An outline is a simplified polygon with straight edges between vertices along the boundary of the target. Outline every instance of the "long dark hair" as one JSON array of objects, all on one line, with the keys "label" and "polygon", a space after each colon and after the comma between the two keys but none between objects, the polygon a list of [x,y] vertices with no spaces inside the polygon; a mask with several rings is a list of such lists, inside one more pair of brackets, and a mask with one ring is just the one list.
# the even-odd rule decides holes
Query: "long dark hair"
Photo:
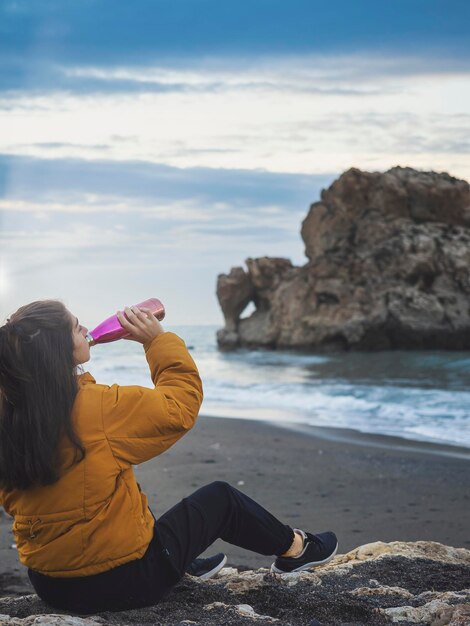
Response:
[{"label": "long dark hair", "polygon": [[59,479],[59,443],[62,436],[66,435],[75,449],[74,463],[85,457],[85,450],[72,425],[71,414],[74,401],[78,391],[75,362],[73,357],[72,316],[60,301],[44,300],[30,303],[18,309],[0,329],[0,487],[8,491],[52,484]]}]

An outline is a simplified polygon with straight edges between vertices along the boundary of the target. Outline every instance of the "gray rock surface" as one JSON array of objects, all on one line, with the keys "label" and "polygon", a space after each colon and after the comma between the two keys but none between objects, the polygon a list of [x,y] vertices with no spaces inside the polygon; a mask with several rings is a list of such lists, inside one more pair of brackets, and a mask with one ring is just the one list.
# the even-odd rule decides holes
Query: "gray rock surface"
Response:
[{"label": "gray rock surface", "polygon": [[47,623],[56,626],[135,625],[152,624],[156,626],[211,625],[235,625],[274,624],[278,626],[349,626],[395,624],[406,626],[415,624],[462,626],[470,624],[470,550],[421,541],[417,542],[376,542],[362,546],[344,555],[337,555],[332,562],[312,572],[302,572],[281,576],[271,575],[267,569],[242,571],[225,567],[214,580],[203,581],[186,576],[166,599],[154,607],[116,613],[108,612],[86,617],[66,615],[49,608],[34,595],[0,599],[0,626],[34,626]]},{"label": "gray rock surface", "polygon": [[[384,173],[372,173],[351,169],[342,174],[311,207],[300,228],[308,262],[300,267],[294,267],[288,259],[264,257],[246,260],[247,270],[238,267],[218,276],[217,294],[225,319],[225,327],[216,333],[220,349],[232,349],[238,347],[292,348],[305,350],[462,349],[470,349],[470,185],[465,181],[456,179],[445,173],[422,172],[409,168],[395,167]],[[241,313],[251,301],[257,307],[250,317],[240,319]]]}]

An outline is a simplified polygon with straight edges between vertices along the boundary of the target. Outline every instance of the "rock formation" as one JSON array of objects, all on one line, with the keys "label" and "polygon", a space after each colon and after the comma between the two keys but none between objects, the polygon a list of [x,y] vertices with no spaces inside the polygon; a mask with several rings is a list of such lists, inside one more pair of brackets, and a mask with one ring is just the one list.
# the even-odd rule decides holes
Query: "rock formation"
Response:
[{"label": "rock formation", "polygon": [[393,623],[402,626],[421,624],[436,626],[462,626],[470,624],[470,550],[453,548],[436,542],[417,542],[369,543],[343,555],[339,555],[330,563],[313,571],[277,576],[264,569],[240,572],[233,568],[224,568],[215,579],[204,581],[186,576],[159,605],[143,609],[114,613],[108,612],[86,617],[65,615],[48,607],[34,595],[0,599],[0,626],[29,626],[38,625],[73,626],[120,625],[189,626],[273,624],[277,626],[375,626]]},{"label": "rock formation", "polygon": [[[288,259],[264,257],[246,260],[247,272],[240,266],[218,277],[217,294],[225,319],[225,328],[218,331],[217,338],[220,349],[231,349],[239,346],[311,350],[332,349],[378,350],[389,349],[470,349],[470,185],[465,181],[456,179],[445,173],[421,172],[408,168],[395,167],[384,173],[348,170],[327,189],[322,191],[320,201],[312,204],[301,228],[308,263],[296,268]],[[247,318],[240,319],[240,315],[251,301],[257,309]]]}]

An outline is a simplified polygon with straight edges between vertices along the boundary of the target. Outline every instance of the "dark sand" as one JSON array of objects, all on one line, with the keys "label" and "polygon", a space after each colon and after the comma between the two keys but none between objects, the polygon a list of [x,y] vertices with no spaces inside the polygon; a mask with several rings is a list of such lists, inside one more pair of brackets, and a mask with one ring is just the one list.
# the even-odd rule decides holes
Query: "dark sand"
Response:
[{"label": "dark sand", "polygon": [[[331,529],[338,535],[340,554],[369,542],[432,540],[456,547],[470,548],[470,528],[469,449],[413,442],[398,438],[364,435],[352,431],[298,426],[293,430],[258,421],[200,417],[194,429],[166,453],[136,468],[137,479],[149,497],[150,506],[157,517],[186,495],[215,479],[227,481],[259,502],[285,523],[314,532]],[[19,565],[16,549],[12,549],[11,521],[0,508],[0,596],[31,591],[25,568]],[[229,565],[253,568],[271,565],[272,558],[248,552],[218,540],[207,552],[226,551]]]}]

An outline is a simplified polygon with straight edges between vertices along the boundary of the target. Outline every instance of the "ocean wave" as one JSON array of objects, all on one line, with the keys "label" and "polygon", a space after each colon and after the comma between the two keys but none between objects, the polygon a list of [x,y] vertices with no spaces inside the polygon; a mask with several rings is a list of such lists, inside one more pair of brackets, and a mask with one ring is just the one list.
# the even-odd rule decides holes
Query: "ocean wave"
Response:
[{"label": "ocean wave", "polygon": [[[276,419],[321,426],[350,428],[364,432],[393,435],[420,440],[429,440],[470,446],[470,417],[468,411],[470,404],[470,357],[469,353],[420,352],[348,353],[337,355],[312,355],[278,351],[240,351],[229,353],[217,351],[213,329],[209,327],[189,327],[180,335],[193,347],[191,351],[201,374],[205,394],[202,413],[223,416],[251,417],[255,419]],[[142,347],[132,342],[116,342],[93,349],[90,370],[98,382],[110,384],[153,386]]]}]

